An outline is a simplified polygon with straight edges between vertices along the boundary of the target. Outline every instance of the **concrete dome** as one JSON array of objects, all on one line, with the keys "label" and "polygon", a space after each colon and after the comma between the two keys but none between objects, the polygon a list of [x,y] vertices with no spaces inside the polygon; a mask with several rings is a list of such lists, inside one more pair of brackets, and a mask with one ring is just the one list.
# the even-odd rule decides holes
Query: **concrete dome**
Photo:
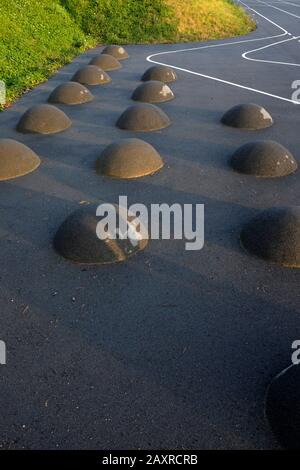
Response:
[{"label": "concrete dome", "polygon": [[254,104],[242,104],[232,108],[226,112],[222,119],[222,123],[228,126],[248,130],[257,130],[269,127],[273,124],[273,120],[269,113],[262,107],[258,105]]},{"label": "concrete dome", "polygon": [[29,148],[23,144],[17,141],[10,139],[0,139],[0,180],[7,180],[22,176],[27,174],[35,170],[40,164],[40,160],[38,156]]},{"label": "concrete dome", "polygon": [[98,67],[94,65],[87,65],[76,72],[70,81],[78,82],[85,85],[102,85],[110,82],[111,80],[108,74]]},{"label": "concrete dome", "polygon": [[144,73],[142,77],[142,81],[157,80],[165,83],[169,83],[173,82],[177,80],[177,76],[175,71],[171,68],[167,66],[156,65],[151,67]]},{"label": "concrete dome", "polygon": [[155,103],[166,102],[174,99],[174,95],[171,89],[165,83],[158,81],[149,81],[144,83],[137,87],[132,96],[132,99],[138,101],[151,103]]},{"label": "concrete dome", "polygon": [[291,365],[274,378],[268,389],[266,399],[266,414],[274,434],[282,446],[287,449],[300,450],[300,402],[299,398],[300,394],[300,369],[299,365]]},{"label": "concrete dome", "polygon": [[[96,216],[97,205],[93,205],[79,209],[70,215],[62,224],[55,235],[54,242],[54,246],[58,253],[67,259],[77,263],[88,264],[106,264],[124,261],[131,256],[139,251],[143,250],[148,245],[148,240],[144,239],[140,240],[136,239],[134,243],[129,239],[113,239],[112,234],[105,240],[98,238],[96,230],[98,224],[101,220],[101,217]],[[117,213],[121,217],[126,217],[121,209],[115,206]],[[130,217],[126,220],[130,221]]]},{"label": "concrete dome", "polygon": [[145,103],[141,104],[134,105],[126,109],[117,122],[117,126],[122,129],[126,130],[135,131],[145,131],[143,132],[159,130],[168,127],[171,123],[168,117],[161,109],[154,105]]},{"label": "concrete dome", "polygon": [[55,133],[61,132],[70,127],[72,123],[66,114],[58,108],[52,105],[46,104],[39,104],[41,105],[36,105],[30,108],[24,113],[19,122],[16,129],[20,132],[27,133],[54,134]]},{"label": "concrete dome", "polygon": [[100,68],[105,71],[111,71],[116,70],[121,68],[122,66],[118,60],[112,55],[108,54],[101,54],[97,56],[96,56],[90,61],[90,65],[94,65],[99,67]]},{"label": "concrete dome", "polygon": [[54,103],[70,105],[76,105],[85,103],[93,100],[93,96],[87,88],[81,84],[77,82],[73,82],[69,81],[71,82],[64,83],[55,88],[48,98],[49,103]]},{"label": "concrete dome", "polygon": [[234,153],[231,159],[231,166],[238,172],[265,178],[279,177],[287,175],[296,171],[297,167],[297,163],[291,153],[284,147],[278,143],[273,141],[259,141],[245,144]]},{"label": "concrete dome", "polygon": [[295,207],[273,208],[263,212],[248,223],[243,230],[241,234],[241,241],[244,247],[251,253],[266,260],[275,262],[286,267],[300,268],[300,205]]},{"label": "concrete dome", "polygon": [[102,52],[104,54],[112,55],[113,56],[117,59],[119,60],[123,60],[129,58],[129,56],[127,52],[123,46],[115,45],[107,45]]},{"label": "concrete dome", "polygon": [[163,167],[163,162],[159,154],[151,145],[144,141],[139,139],[124,139],[110,145],[103,151],[96,164],[96,169],[98,173],[110,177],[126,179],[142,177],[147,175],[151,175]]}]

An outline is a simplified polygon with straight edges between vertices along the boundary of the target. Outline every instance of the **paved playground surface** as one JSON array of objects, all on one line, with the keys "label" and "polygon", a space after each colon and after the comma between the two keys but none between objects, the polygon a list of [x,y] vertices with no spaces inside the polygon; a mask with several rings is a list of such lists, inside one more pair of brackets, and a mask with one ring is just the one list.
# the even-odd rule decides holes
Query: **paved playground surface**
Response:
[{"label": "paved playground surface", "polygon": [[[58,106],[72,119],[73,125],[63,133],[48,136],[19,133],[14,129],[22,114],[32,105],[45,102],[55,86],[70,79],[79,67],[87,64],[102,48],[92,50],[77,58],[47,82],[26,95],[0,116],[0,137],[16,139],[32,148],[43,161],[35,172],[0,184],[0,241],[1,257],[0,336],[7,344],[7,364],[0,369],[0,446],[5,449],[213,449],[275,449],[279,447],[265,418],[265,393],[270,380],[291,362],[291,343],[300,337],[299,316],[300,311],[299,270],[285,268],[251,256],[240,245],[239,236],[244,225],[266,207],[299,205],[299,171],[289,176],[275,179],[261,179],[236,173],[228,165],[229,156],[241,145],[257,139],[271,139],[280,142],[300,161],[299,105],[292,101],[292,82],[300,78],[300,1],[245,0],[244,4],[259,24],[257,31],[246,37],[199,44],[127,46],[130,58],[122,63],[122,69],[110,72],[112,83],[91,88],[96,100],[79,106]],[[205,247],[199,252],[185,251],[184,241],[152,240],[146,249],[124,263],[102,266],[79,266],[65,260],[52,248],[53,237],[61,224],[71,212],[85,204],[103,201],[117,203],[119,195],[127,195],[129,203],[183,203],[205,204]],[[175,100],[158,105],[171,117],[172,125],[162,131],[138,134],[118,129],[115,124],[121,113],[133,103],[130,98],[142,75],[152,63],[171,65],[178,74],[178,81],[170,85],[175,95]],[[99,176],[93,167],[104,147],[121,137],[139,137],[153,145],[165,161],[164,169],[151,177],[125,181]],[[258,131],[243,131],[224,126],[219,122],[225,111],[239,103],[256,103],[266,108],[275,121],[272,127]]]}]

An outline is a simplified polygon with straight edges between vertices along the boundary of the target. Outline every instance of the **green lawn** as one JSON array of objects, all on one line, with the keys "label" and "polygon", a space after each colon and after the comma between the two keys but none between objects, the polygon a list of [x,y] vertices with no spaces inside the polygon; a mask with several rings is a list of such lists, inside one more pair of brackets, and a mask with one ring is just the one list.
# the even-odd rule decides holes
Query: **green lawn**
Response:
[{"label": "green lawn", "polygon": [[0,16],[1,20],[0,31],[0,79],[5,81],[7,88],[7,98],[9,102],[13,100],[26,90],[43,81],[63,64],[69,61],[78,53],[96,42],[84,34],[81,29],[58,2],[51,0],[0,0]]},{"label": "green lawn", "polygon": [[23,0],[0,0],[0,80],[4,80],[7,88],[7,105],[12,102],[25,91],[44,81],[62,65],[71,61],[74,56],[94,45],[108,43],[134,43],[171,42],[191,40],[199,40],[244,34],[254,29],[255,25],[245,12],[228,0]]},{"label": "green lawn", "polygon": [[172,41],[176,35],[177,25],[170,8],[165,0],[61,0],[61,3],[80,26],[85,33],[91,35],[96,38],[99,43],[138,43],[159,42],[167,40]]}]

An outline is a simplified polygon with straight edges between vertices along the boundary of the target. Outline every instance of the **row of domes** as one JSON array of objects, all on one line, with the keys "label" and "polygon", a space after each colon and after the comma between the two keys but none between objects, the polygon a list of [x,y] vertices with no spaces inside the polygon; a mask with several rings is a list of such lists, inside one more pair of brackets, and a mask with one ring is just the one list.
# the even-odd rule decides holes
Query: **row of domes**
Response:
[{"label": "row of domes", "polygon": [[[140,139],[130,138],[117,141],[109,145],[99,156],[96,163],[98,173],[107,176],[126,179],[142,177],[154,173],[164,165],[157,151],[150,144]],[[239,148],[232,156],[229,162],[232,168],[238,172],[263,178],[279,177],[289,175],[297,170],[297,162],[289,151],[279,144],[273,141],[259,141],[246,144]],[[0,139],[0,179],[5,180],[22,176],[36,169],[40,162],[39,157],[30,149],[20,142],[10,139]],[[119,121],[119,126],[125,129],[129,121],[133,126],[134,122],[130,115],[131,109],[126,112],[128,120],[121,117]],[[154,119],[148,121],[148,130],[156,128],[157,122],[154,115]]]},{"label": "row of domes", "polygon": [[[57,232],[54,239],[54,247],[62,256],[74,262],[89,264],[103,264],[123,261],[137,252],[144,249],[148,243],[148,239],[137,240],[136,244],[131,243],[130,239],[115,238],[109,237],[104,241],[99,239],[96,233],[100,218],[96,215],[97,205],[91,205],[74,212],[65,220]],[[153,173],[163,166],[161,158],[151,145],[137,139],[128,139],[121,142],[113,143],[106,148],[96,163],[96,172],[117,178],[131,178]],[[102,70],[115,70],[121,67],[117,60],[128,58],[128,55],[124,48],[116,46],[109,46],[103,50],[104,59],[100,55],[91,60],[91,66],[102,67]],[[124,222],[130,226],[130,221],[120,208],[116,206],[118,217],[122,218]],[[109,59],[106,54],[111,54],[115,61]],[[89,84],[81,80],[79,71],[79,82]]]},{"label": "row of domes", "polygon": [[[170,125],[170,120],[166,114],[159,108],[152,103],[168,102],[175,97],[171,89],[164,83],[153,80],[139,86],[133,93],[132,98],[134,100],[143,102],[130,107],[122,114],[117,122],[117,126],[123,129],[134,131],[150,131],[162,129]],[[18,132],[28,132],[46,134],[58,133],[67,129],[72,123],[65,113],[55,106],[47,104],[36,105],[28,109],[21,118],[17,126]],[[272,118],[267,111],[259,106],[252,104],[236,106],[227,112],[220,121],[224,124],[233,127],[250,130],[262,129],[273,124]],[[75,105],[85,103],[91,101],[93,97],[90,91],[81,84],[72,81],[58,86],[50,95],[48,100],[52,103]]]},{"label": "row of domes", "polygon": [[[148,239],[138,239],[134,245],[131,240],[122,238],[101,240],[96,236],[99,218],[96,214],[97,206],[91,205],[73,212],[62,224],[54,237],[54,247],[63,257],[77,263],[94,264],[102,264],[122,261],[146,247]],[[300,207],[295,207],[271,208],[261,213],[247,224],[243,229],[240,236],[242,245],[255,256],[289,267],[300,267]],[[176,73],[168,67],[155,66],[147,70],[141,80],[146,81],[133,92],[132,99],[146,103],[129,107],[120,117],[117,123],[119,128],[134,131],[151,131],[164,128],[170,125],[170,119],[162,110],[152,104],[174,99],[173,91],[165,84],[176,80]],[[276,377],[268,389],[266,401],[266,413],[272,428],[280,443],[287,448],[300,448],[300,409],[298,393],[300,389],[300,369],[296,366],[291,366]],[[131,138],[112,143],[102,153],[96,161],[96,170],[99,174],[116,178],[136,178],[154,173],[163,167],[163,162],[157,151],[149,144],[139,139]],[[49,103],[76,105],[93,101],[93,95],[84,85],[98,85],[111,82],[107,71],[120,69],[121,65],[119,61],[129,57],[124,48],[119,46],[107,46],[101,55],[93,58],[90,64],[76,72],[71,81],[58,86],[49,97]],[[260,141],[244,144],[230,157],[230,165],[235,171],[263,178],[285,176],[297,170],[297,164],[291,153],[278,143],[271,141]],[[0,139],[0,179],[4,180],[27,174],[39,166],[41,160],[33,151],[21,143],[10,139]],[[71,126],[71,120],[58,107],[43,104],[32,107],[21,117],[17,129],[21,132],[30,132],[49,134],[63,131]],[[273,125],[273,119],[265,109],[256,105],[248,104],[234,107],[223,116],[222,123],[235,128],[251,130],[262,129]],[[130,227],[133,222],[130,216],[124,214],[120,207],[116,207],[119,217]]]},{"label": "row of domes", "polygon": [[[300,267],[299,210],[286,208],[281,210],[271,210],[259,216],[244,229],[241,235],[242,244],[251,253],[286,266]],[[116,124],[121,129],[137,132],[153,131],[165,128],[172,123],[166,113],[150,102],[167,101],[174,98],[174,94],[166,84],[176,80],[176,73],[168,67],[154,66],[147,70],[142,77],[144,83],[137,88],[131,98],[145,102],[128,107],[122,114]],[[127,179],[141,177],[153,174],[163,167],[163,162],[157,151],[148,143],[135,137],[114,142],[105,149],[95,162],[95,169],[99,174],[110,177]],[[271,141],[259,141],[245,144],[231,155],[230,164],[235,171],[259,177],[274,177],[285,176],[297,170],[297,164],[290,152],[278,143]],[[43,134],[56,133],[71,126],[71,120],[57,107],[47,104],[33,106],[26,111],[19,121],[17,128],[20,132],[34,132]],[[7,139],[0,140],[1,179],[9,179],[33,171],[40,163],[39,157],[21,143]],[[268,127],[273,124],[273,119],[265,109],[257,105],[249,104],[236,106],[228,111],[222,118],[222,123],[229,126],[244,129],[256,129]],[[100,64],[107,69],[121,68],[119,60],[128,57],[125,49],[117,46],[111,46],[100,55],[92,59],[92,64],[79,70],[73,78],[91,73],[90,83],[96,69],[96,75],[103,81],[106,73],[95,64]],[[81,83],[71,81],[58,86],[49,97],[50,102],[75,104],[91,101],[93,97],[90,91]]]},{"label": "row of domes", "polygon": [[[274,208],[264,212],[248,223],[242,231],[241,240],[246,249],[256,255],[289,267],[300,267],[300,207],[289,207],[287,208]],[[275,377],[268,388],[266,396],[266,415],[277,439],[284,448],[300,450],[300,366],[292,365]],[[286,149],[276,142],[268,141],[264,141],[245,144],[235,152],[231,159],[232,166],[235,170],[260,177],[269,177],[284,176],[297,170],[297,164],[293,156]],[[233,127],[248,129],[258,129],[268,127],[273,124],[273,118],[263,109],[253,105],[245,105],[233,108],[223,116],[222,122]]]}]

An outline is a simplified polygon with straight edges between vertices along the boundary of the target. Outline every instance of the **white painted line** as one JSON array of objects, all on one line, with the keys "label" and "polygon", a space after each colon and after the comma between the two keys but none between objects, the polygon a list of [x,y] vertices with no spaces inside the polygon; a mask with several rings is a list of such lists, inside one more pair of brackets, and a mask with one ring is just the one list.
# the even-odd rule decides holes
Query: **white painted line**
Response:
[{"label": "white painted line", "polygon": [[298,4],[293,3],[289,1],[283,0],[279,0],[274,3],[276,3],[283,4],[281,3],[297,7],[300,7],[300,5]]},{"label": "white painted line", "polygon": [[[291,35],[292,34],[287,32],[288,35],[292,36],[290,39],[283,41],[276,42],[269,45],[258,48],[251,51],[245,52],[242,56],[244,59],[257,62],[267,63],[279,65],[296,66],[300,66],[300,64],[291,63],[287,62],[275,61],[263,59],[259,59],[249,58],[248,55],[255,52],[274,46],[278,44],[281,44],[290,40],[295,40],[299,38]],[[256,0],[256,1],[267,6],[272,7],[272,5],[262,0]],[[250,9],[250,7],[249,7],[240,0],[237,0],[248,8]],[[277,26],[279,26],[279,25],[273,22],[271,22]],[[251,9],[254,11],[256,10]]]},{"label": "white painted line", "polygon": [[265,46],[246,52],[242,54],[242,57],[247,60],[258,62],[275,64],[279,65],[283,65],[300,67],[300,64],[286,62],[274,61],[262,59],[258,59],[247,57],[252,53],[257,52],[268,48],[273,47],[279,44],[281,44],[298,39],[298,37],[293,37],[288,39],[287,39],[274,43]]},{"label": "white painted line", "polygon": [[293,2],[281,0],[280,2],[276,2],[278,3],[282,3],[294,6],[299,8],[300,6],[299,4],[291,3]]},{"label": "white painted line", "polygon": [[[189,48],[180,49],[172,51],[168,51],[157,53],[150,55],[146,58],[147,61],[158,65],[169,66],[177,70],[221,83],[250,91],[280,100],[296,104],[300,104],[299,102],[294,100],[253,88],[233,82],[221,79],[222,78],[215,77],[190,70],[155,60],[153,58],[170,54],[198,51],[204,49],[238,45],[258,41],[263,41],[292,35],[289,32],[281,26],[254,9],[250,7],[242,1],[237,0],[248,9],[282,31],[282,33],[278,35],[248,40],[236,41]],[[295,40],[298,38],[293,37],[282,41],[272,43],[252,51],[245,52],[242,56],[245,59],[252,61],[257,61],[261,62],[261,60],[244,57],[247,53],[251,53],[289,41]],[[285,63],[265,60],[264,63],[274,63],[282,65],[296,66],[300,66],[300,64]],[[271,7],[272,6],[260,0],[257,1]]]},{"label": "white painted line", "polygon": [[[239,3],[243,4],[246,8],[252,11],[259,16],[263,18],[267,21],[275,26],[280,29],[287,34],[288,34],[288,31],[286,30],[278,24],[268,18],[254,9],[250,7],[245,3],[241,0],[237,0],[239,1]],[[256,0],[260,3],[266,3],[259,0]],[[268,6],[271,6],[269,5],[265,4]]]},{"label": "white painted line", "polygon": [[297,18],[300,19],[300,16],[287,11],[275,6],[271,4],[268,4],[267,2],[259,0],[256,1],[260,1],[258,2],[262,3],[270,7],[285,13],[289,15]]}]

